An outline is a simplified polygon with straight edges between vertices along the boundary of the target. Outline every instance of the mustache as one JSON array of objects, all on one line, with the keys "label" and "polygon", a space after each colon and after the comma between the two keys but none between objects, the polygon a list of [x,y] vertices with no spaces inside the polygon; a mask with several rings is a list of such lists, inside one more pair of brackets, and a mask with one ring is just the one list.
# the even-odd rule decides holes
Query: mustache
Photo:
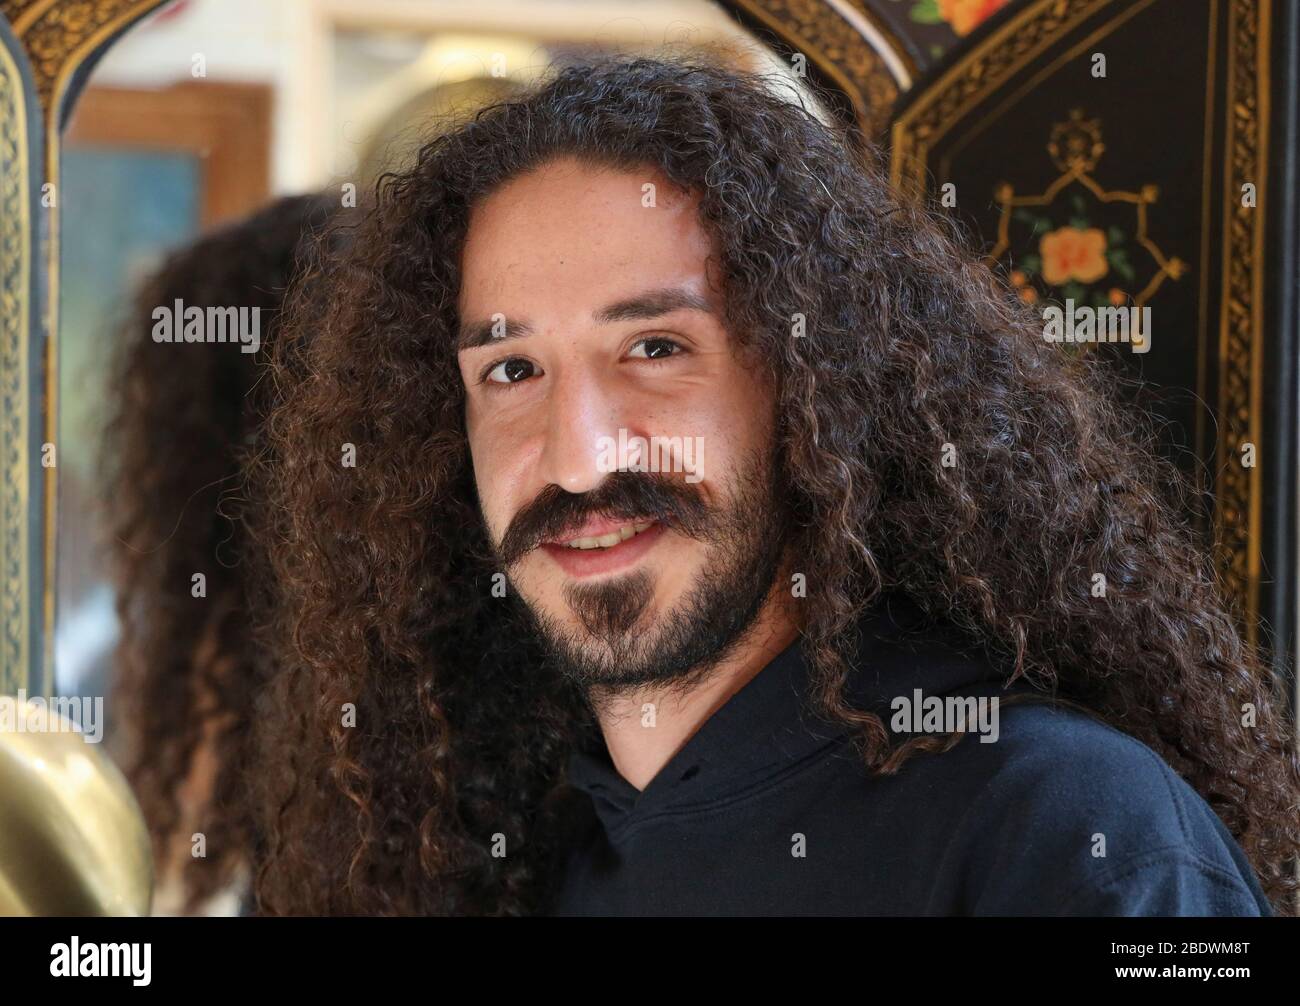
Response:
[{"label": "mustache", "polygon": [[611,472],[597,488],[582,494],[569,493],[552,483],[514,517],[496,550],[499,561],[508,567],[546,541],[557,539],[595,515],[616,521],[655,520],[688,537],[708,539],[715,513],[695,486],[659,473],[633,473]]}]

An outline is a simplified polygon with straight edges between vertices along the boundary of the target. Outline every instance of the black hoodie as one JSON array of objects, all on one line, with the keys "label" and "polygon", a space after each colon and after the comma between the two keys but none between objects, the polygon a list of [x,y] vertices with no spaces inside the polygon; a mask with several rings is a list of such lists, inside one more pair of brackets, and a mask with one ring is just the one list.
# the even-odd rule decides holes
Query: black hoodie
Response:
[{"label": "black hoodie", "polygon": [[[1036,703],[983,708],[987,718],[947,753],[916,753],[894,776],[870,777],[858,760],[849,731],[816,718],[807,706],[807,666],[796,641],[715,712],[641,792],[616,772],[602,743],[573,753],[568,779],[592,800],[593,824],[564,869],[553,912],[562,915],[1267,915],[1273,913],[1244,854],[1206,802],[1146,745],[1086,714]],[[861,623],[859,657],[848,691],[857,705],[877,711],[896,735],[919,723],[897,713],[905,699],[925,707],[941,696],[1005,697],[1028,686],[1002,687],[1008,674],[949,628],[927,626],[914,605],[897,599],[877,605]]]}]

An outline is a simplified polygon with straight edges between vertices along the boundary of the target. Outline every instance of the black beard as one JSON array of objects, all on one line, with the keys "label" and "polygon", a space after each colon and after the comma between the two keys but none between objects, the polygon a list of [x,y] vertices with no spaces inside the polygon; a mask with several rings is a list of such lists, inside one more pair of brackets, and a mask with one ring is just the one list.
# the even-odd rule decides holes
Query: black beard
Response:
[{"label": "black beard", "polygon": [[[642,570],[605,583],[568,585],[563,595],[583,628],[571,631],[524,601],[525,615],[557,670],[588,692],[595,687],[604,695],[655,685],[685,688],[702,677],[728,655],[755,621],[774,584],[783,558],[786,519],[774,480],[775,464],[757,455],[741,473],[725,509],[709,510],[692,525],[689,536],[706,544],[708,557],[696,583],[683,599],[651,625],[641,625],[653,598],[654,584],[650,574]],[[656,477],[639,473],[639,479]]]}]

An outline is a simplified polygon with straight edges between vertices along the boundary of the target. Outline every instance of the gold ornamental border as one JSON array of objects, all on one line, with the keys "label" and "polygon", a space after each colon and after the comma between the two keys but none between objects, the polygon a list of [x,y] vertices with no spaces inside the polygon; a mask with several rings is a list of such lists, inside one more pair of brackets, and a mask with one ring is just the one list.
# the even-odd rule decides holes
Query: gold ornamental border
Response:
[{"label": "gold ornamental border", "polygon": [[[58,185],[60,144],[59,121],[66,92],[75,73],[116,34],[167,0],[0,0],[0,9],[30,61],[37,102],[44,120],[42,161],[45,166],[45,182]],[[26,634],[13,666],[6,651],[6,690],[31,689],[34,660],[41,660],[43,691],[52,688],[55,618],[57,499],[57,467],[44,468],[42,562],[44,576],[41,606],[43,653],[29,654]],[[58,399],[58,330],[59,204],[56,187],[54,204],[47,209],[47,239],[40,249],[46,280],[44,316],[39,319],[44,338],[44,386],[39,418],[24,399],[7,398],[22,414],[21,423],[41,423],[43,442],[57,443]],[[4,639],[11,638],[20,621],[27,625],[31,616],[30,577],[24,573],[18,583],[9,583],[11,564],[6,554],[3,597]],[[28,443],[24,437],[17,458],[10,448],[5,459],[5,490],[36,462],[27,456]],[[29,386],[31,360],[18,361],[4,354],[4,387]],[[18,161],[21,186],[30,187],[32,179],[27,176],[32,160],[26,157]],[[25,595],[18,611],[12,613],[8,597],[14,589]],[[31,521],[26,512],[21,535],[25,555]],[[6,552],[16,528],[10,526],[5,512]],[[7,303],[4,308],[6,336],[13,311]],[[29,242],[36,231],[30,220],[23,225]],[[10,374],[11,363],[23,372]]]},{"label": "gold ornamental border", "polygon": [[29,466],[30,365],[29,352],[33,226],[30,217],[29,130],[22,72],[8,48],[0,44],[0,163],[8,167],[0,177],[0,400],[0,442],[3,446],[3,478],[0,490],[0,694],[13,694],[26,685],[30,667],[29,512],[28,486]]},{"label": "gold ornamental border", "polygon": [[[1246,182],[1256,185],[1257,205],[1252,209],[1225,195],[1223,216],[1223,271],[1220,322],[1215,501],[1214,530],[1218,571],[1222,587],[1242,616],[1247,639],[1253,645],[1258,642],[1261,514],[1261,468],[1241,465],[1241,447],[1252,443],[1257,458],[1265,458],[1261,441],[1264,243],[1268,146],[1270,17],[1268,0],[1227,0],[1227,99],[1225,103],[1225,194],[1240,192]],[[930,150],[949,130],[963,121],[968,113],[1057,40],[1116,0],[1040,0],[1027,6],[975,46],[899,115],[892,129],[891,176],[896,186],[916,198],[925,193]]]},{"label": "gold ornamental border", "polygon": [[[1270,56],[1270,0],[1230,0],[1227,13],[1227,88],[1225,143],[1223,271],[1220,317],[1218,418],[1221,432],[1217,446],[1216,534],[1223,544],[1220,573],[1228,590],[1243,603],[1250,643],[1256,642],[1261,571],[1260,540],[1262,502],[1260,461],[1266,457],[1261,443],[1265,232],[1268,202],[1266,184],[1268,171]],[[1247,182],[1256,185],[1256,207],[1244,207],[1238,195]],[[1241,464],[1241,448],[1253,443],[1257,463],[1248,469]]]},{"label": "gold ornamental border", "polygon": [[859,0],[716,0],[724,7],[768,29],[794,51],[803,54],[822,76],[831,81],[848,100],[857,123],[866,137],[874,139],[884,136],[899,96],[910,88],[919,71],[896,35]]}]

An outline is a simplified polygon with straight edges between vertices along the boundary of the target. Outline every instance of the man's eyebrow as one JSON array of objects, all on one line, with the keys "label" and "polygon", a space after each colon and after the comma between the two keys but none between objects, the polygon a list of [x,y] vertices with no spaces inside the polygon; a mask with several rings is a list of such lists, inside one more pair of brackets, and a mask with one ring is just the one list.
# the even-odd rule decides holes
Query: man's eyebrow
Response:
[{"label": "man's eyebrow", "polygon": [[599,324],[618,321],[652,319],[679,309],[687,309],[710,312],[711,307],[707,300],[697,293],[686,288],[665,288],[646,292],[612,304],[596,312],[593,317]]},{"label": "man's eyebrow", "polygon": [[[496,342],[502,342],[532,334],[532,327],[525,322],[509,320],[502,315],[483,321],[461,325],[456,338],[456,348],[457,352],[473,349]],[[496,334],[500,325],[500,335]]]},{"label": "man's eyebrow", "polygon": [[[664,288],[645,292],[613,303],[594,313],[593,318],[597,323],[610,323],[619,321],[652,319],[682,309],[712,312],[712,307],[703,296],[686,288]],[[529,323],[502,318],[465,324],[460,327],[456,341],[458,352],[529,335],[533,330]]]}]

